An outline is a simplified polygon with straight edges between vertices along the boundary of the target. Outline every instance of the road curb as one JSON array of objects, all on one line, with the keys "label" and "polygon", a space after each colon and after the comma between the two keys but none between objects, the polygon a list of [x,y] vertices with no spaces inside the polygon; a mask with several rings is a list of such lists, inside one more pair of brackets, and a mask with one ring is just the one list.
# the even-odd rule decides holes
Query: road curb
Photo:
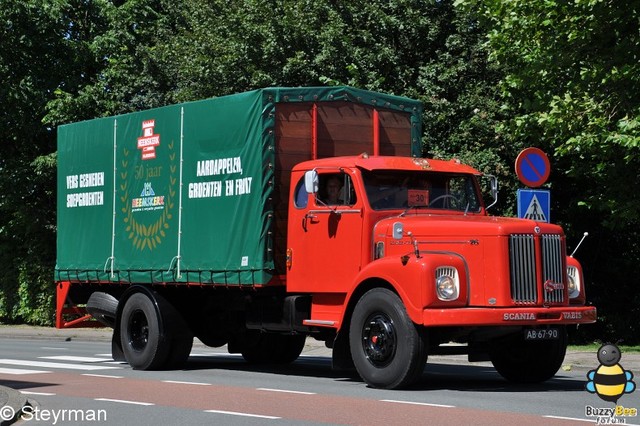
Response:
[{"label": "road curb", "polygon": [[28,405],[28,400],[21,392],[4,386],[0,386],[0,426],[7,426],[12,424],[19,420],[21,412],[26,405]]}]

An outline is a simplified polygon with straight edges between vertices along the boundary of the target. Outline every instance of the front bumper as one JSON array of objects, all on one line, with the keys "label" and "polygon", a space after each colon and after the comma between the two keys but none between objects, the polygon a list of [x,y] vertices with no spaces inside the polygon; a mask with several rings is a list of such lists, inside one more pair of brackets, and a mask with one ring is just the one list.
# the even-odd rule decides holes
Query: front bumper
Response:
[{"label": "front bumper", "polygon": [[441,326],[513,326],[517,325],[528,326],[580,324],[594,323],[597,318],[596,308],[591,306],[568,306],[564,307],[536,307],[482,308],[472,307],[445,309],[424,309],[423,314],[423,325],[428,327]]}]

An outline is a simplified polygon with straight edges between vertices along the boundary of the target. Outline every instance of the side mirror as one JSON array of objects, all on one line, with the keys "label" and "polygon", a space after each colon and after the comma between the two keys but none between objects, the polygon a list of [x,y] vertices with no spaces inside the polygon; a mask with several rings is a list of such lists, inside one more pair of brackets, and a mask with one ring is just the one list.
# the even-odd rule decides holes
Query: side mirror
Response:
[{"label": "side mirror", "polygon": [[319,179],[318,174],[316,170],[312,170],[305,172],[305,189],[307,193],[312,194],[316,194],[319,189]]},{"label": "side mirror", "polygon": [[496,204],[498,200],[498,181],[496,176],[490,175],[486,175],[490,180],[490,188],[491,194],[493,198],[493,202],[488,206],[486,208],[487,210]]}]

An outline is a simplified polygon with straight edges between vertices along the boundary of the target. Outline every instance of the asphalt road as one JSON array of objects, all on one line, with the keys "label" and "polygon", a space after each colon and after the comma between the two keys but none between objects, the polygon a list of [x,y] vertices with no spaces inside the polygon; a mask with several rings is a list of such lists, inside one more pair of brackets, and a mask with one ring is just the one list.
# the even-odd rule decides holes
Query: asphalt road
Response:
[{"label": "asphalt road", "polygon": [[[240,356],[227,354],[224,348],[209,348],[199,344],[195,345],[186,368],[178,371],[136,371],[110,358],[110,332],[102,330],[62,330],[26,327],[0,327],[0,391],[0,416],[6,416],[9,405],[24,403],[18,424],[134,424],[138,425],[261,424],[346,424],[355,425],[434,424],[553,425],[582,424],[586,421],[597,422],[598,416],[589,414],[590,408],[612,408],[616,406],[586,391],[587,372],[599,366],[595,353],[568,354],[563,368],[555,378],[543,384],[527,386],[509,384],[500,377],[488,363],[467,363],[463,357],[431,357],[420,382],[409,390],[393,391],[370,389],[354,375],[331,370],[330,351],[310,338],[301,358],[288,367],[259,367],[248,365]],[[621,395],[617,406],[640,410],[640,391]],[[640,377],[640,355],[623,354],[620,364]],[[601,417],[600,421],[625,420],[627,424],[640,424],[640,415],[633,416]]]}]

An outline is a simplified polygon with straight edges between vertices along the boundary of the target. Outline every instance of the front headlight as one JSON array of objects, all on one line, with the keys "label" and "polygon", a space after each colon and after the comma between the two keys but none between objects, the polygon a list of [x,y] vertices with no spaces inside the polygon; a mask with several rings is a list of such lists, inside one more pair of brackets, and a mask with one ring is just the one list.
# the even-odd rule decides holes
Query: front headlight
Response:
[{"label": "front headlight", "polygon": [[580,295],[581,285],[579,273],[577,268],[573,266],[567,266],[568,282],[568,293],[570,298],[575,298]]},{"label": "front headlight", "polygon": [[438,267],[435,272],[435,276],[436,292],[439,299],[443,301],[449,301],[457,299],[459,295],[459,275],[456,267],[446,266],[444,267]]}]

